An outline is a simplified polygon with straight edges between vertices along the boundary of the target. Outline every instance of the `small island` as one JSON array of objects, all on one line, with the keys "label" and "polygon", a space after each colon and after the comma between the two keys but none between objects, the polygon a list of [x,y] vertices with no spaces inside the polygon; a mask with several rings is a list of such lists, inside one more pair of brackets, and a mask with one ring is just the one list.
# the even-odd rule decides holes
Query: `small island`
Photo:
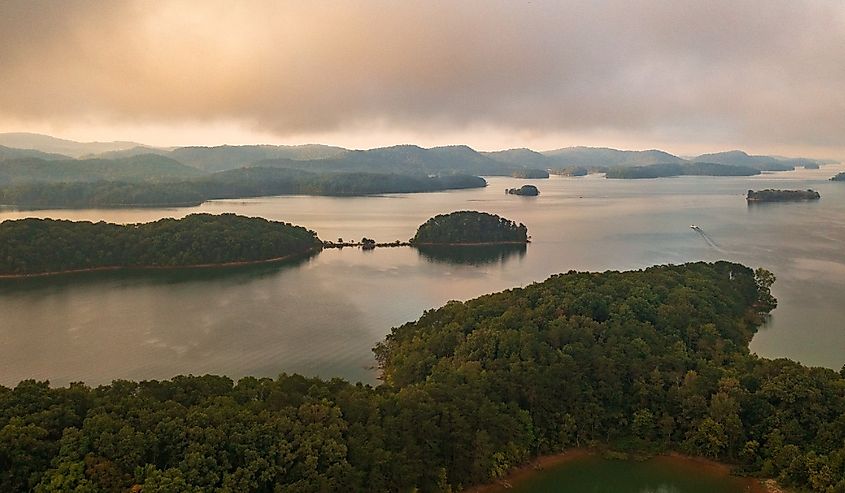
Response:
[{"label": "small island", "polygon": [[524,185],[519,188],[511,188],[506,190],[507,195],[508,194],[524,196],[535,196],[539,195],[539,191],[537,187],[533,185]]},{"label": "small island", "polygon": [[815,170],[816,170],[820,169],[820,165],[816,163],[808,163],[804,164],[804,169]]},{"label": "small island", "polygon": [[483,212],[471,211],[460,211],[434,216],[419,227],[414,237],[410,240],[410,244],[414,246],[449,245],[460,246],[466,245],[470,246],[510,244],[524,244],[529,242],[526,226],[496,215]]},{"label": "small island", "polygon": [[149,223],[124,225],[101,222],[74,221],[33,218],[0,222],[0,278],[33,277],[75,272],[127,269],[164,269],[230,266],[274,262],[321,250],[322,244],[314,232],[300,226],[231,214],[194,214],[181,219],[164,219]]},{"label": "small island", "polygon": [[803,201],[820,200],[820,194],[816,191],[810,189],[806,190],[781,190],[768,189],[759,191],[748,190],[746,198],[748,202],[776,202]]},{"label": "small island", "polygon": [[839,173],[830,179],[830,181],[845,181],[845,172],[840,172],[842,173]]},{"label": "small island", "polygon": [[537,169],[525,168],[514,171],[511,176],[515,178],[526,179],[542,179],[549,178],[549,173],[547,170]]}]

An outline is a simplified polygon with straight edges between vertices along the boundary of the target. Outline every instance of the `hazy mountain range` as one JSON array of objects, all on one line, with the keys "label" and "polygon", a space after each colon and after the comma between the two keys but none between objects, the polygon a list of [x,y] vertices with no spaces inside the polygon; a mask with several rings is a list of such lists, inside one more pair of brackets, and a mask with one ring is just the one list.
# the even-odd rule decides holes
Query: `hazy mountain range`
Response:
[{"label": "hazy mountain range", "polygon": [[122,180],[184,178],[198,174],[250,167],[295,169],[323,173],[354,172],[439,175],[456,173],[494,176],[511,175],[522,170],[552,170],[579,167],[590,169],[603,169],[661,164],[709,163],[771,171],[785,170],[811,163],[820,164],[832,162],[805,158],[786,158],[771,156],[753,156],[741,151],[732,151],[702,155],[687,159],[659,150],[628,151],[607,148],[571,147],[539,152],[529,149],[514,149],[491,152],[479,152],[463,145],[424,148],[413,145],[402,145],[366,150],[351,150],[333,146],[312,144],[291,146],[257,145],[201,147],[156,148],[133,142],[77,142],[38,134],[0,133],[0,182],[6,183],[31,180],[76,181],[98,177],[109,180]]}]

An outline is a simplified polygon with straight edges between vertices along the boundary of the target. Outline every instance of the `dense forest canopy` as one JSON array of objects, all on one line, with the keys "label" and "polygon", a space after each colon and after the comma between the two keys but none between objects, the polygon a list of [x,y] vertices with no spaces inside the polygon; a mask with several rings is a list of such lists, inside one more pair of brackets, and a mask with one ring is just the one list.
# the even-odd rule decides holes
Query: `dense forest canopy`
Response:
[{"label": "dense forest canopy", "polygon": [[448,214],[442,214],[432,217],[419,227],[415,235],[411,240],[412,244],[421,245],[444,244],[517,243],[527,243],[528,237],[526,226],[490,213],[471,211],[459,211]]},{"label": "dense forest canopy", "polygon": [[845,377],[831,370],[805,367],[787,360],[764,360],[749,353],[747,345],[758,324],[775,303],[769,290],[774,277],[764,271],[723,262],[655,267],[636,272],[568,273],[525,287],[448,305],[426,312],[420,320],[396,328],[375,350],[386,382],[377,387],[283,375],[276,379],[245,378],[236,383],[222,376],[177,377],[169,381],[118,382],[92,389],[81,384],[51,389],[46,382],[23,381],[13,389],[0,387],[0,491],[189,491],[452,491],[499,477],[536,454],[553,453],[574,446],[604,446],[648,452],[675,450],[734,463],[744,472],[779,478],[784,483],[819,492],[841,492],[845,486]]},{"label": "dense forest canopy", "polygon": [[47,219],[25,219],[0,222],[0,275],[20,275],[115,267],[167,267],[259,261],[306,253],[319,248],[321,244],[315,233],[299,226],[230,214],[215,215],[205,214],[194,214],[181,219],[164,219],[150,223],[122,225],[101,222],[97,223]]}]

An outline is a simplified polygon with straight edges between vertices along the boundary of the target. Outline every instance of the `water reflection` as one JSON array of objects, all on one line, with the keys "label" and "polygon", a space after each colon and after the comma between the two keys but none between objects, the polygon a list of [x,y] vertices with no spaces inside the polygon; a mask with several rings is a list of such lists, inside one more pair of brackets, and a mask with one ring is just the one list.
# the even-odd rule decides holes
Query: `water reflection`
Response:
[{"label": "water reflection", "polygon": [[10,279],[0,279],[0,294],[37,290],[58,290],[88,286],[125,284],[154,286],[159,285],[173,285],[187,283],[199,283],[224,280],[230,283],[244,283],[275,275],[284,270],[300,267],[311,260],[319,252],[312,252],[305,255],[276,262],[247,265],[238,265],[209,268],[125,269],[71,273],[52,276]]},{"label": "water reflection", "polygon": [[504,244],[499,245],[453,246],[421,246],[417,248],[420,256],[431,262],[477,266],[495,263],[503,264],[514,258],[524,258],[528,247],[524,244]]}]

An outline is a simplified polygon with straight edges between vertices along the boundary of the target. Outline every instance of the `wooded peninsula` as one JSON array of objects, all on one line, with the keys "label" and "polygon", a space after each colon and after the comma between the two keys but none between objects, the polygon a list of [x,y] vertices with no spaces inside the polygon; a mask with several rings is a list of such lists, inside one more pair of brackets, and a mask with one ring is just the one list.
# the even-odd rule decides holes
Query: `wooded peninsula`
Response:
[{"label": "wooded peninsula", "polygon": [[187,179],[159,181],[130,181],[126,180],[106,181],[25,182],[0,188],[0,204],[39,208],[127,207],[132,206],[158,207],[169,206],[193,206],[209,200],[280,195],[312,195],[351,196],[387,193],[412,193],[483,187],[487,184],[484,179],[476,176],[453,174],[437,176],[383,173],[315,173],[293,169],[252,167],[219,172]]},{"label": "wooded peninsula", "polygon": [[0,222],[0,276],[21,277],[69,272],[126,268],[155,268],[198,267],[253,263],[278,260],[319,250],[322,244],[313,231],[290,224],[228,214],[217,215],[194,214],[181,219],[164,219],[150,223],[121,225],[109,223],[44,219],[25,219]]},{"label": "wooded peninsula", "polygon": [[725,262],[654,267],[632,272],[566,273],[542,282],[427,311],[418,321],[395,328],[374,350],[385,382],[377,387],[284,374],[276,379],[246,377],[236,383],[224,376],[179,376],[167,381],[119,381],[92,389],[81,383],[52,389],[47,382],[23,381],[13,389],[0,387],[0,491],[191,491],[454,491],[498,478],[537,455],[554,453],[573,447],[601,446],[653,454],[672,450],[731,463],[739,473],[777,478],[782,484],[819,492],[842,492],[845,484],[845,372],[806,367],[786,359],[768,360],[749,353],[748,341],[776,302],[770,293],[772,274]]}]

